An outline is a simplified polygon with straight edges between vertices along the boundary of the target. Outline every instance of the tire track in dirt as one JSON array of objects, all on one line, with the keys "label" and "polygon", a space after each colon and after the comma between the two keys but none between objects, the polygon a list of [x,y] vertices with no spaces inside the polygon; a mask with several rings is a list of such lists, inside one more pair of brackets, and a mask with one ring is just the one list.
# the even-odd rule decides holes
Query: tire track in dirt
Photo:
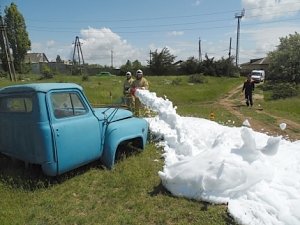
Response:
[{"label": "tire track in dirt", "polygon": [[[264,114],[276,120],[276,125],[259,120],[252,117],[246,116],[240,111],[241,107],[248,107],[244,104],[236,104],[238,99],[234,98],[235,95],[240,96],[240,99],[243,99],[244,94],[242,92],[242,86],[244,85],[239,85],[233,89],[228,92],[223,98],[219,99],[217,103],[237,117],[242,121],[248,120],[250,124],[252,129],[259,132],[266,133],[269,135],[276,136],[282,135],[285,138],[293,141],[300,139],[300,124],[285,118],[280,117],[264,111],[262,108],[258,108],[254,104],[253,108],[249,107],[249,110],[255,110],[255,113]],[[281,130],[279,126],[280,123],[286,123],[288,127],[284,130]],[[260,97],[257,95],[253,95],[254,103],[256,99]]]}]

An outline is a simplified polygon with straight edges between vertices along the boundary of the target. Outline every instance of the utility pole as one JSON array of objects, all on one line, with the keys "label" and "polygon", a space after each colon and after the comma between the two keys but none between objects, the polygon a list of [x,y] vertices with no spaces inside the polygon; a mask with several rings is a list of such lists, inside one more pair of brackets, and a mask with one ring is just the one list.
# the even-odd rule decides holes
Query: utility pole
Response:
[{"label": "utility pole", "polygon": [[0,16],[0,25],[1,37],[0,37],[3,44],[3,48],[5,48],[1,50],[4,52],[6,61],[8,66],[9,77],[11,81],[16,81],[16,75],[14,66],[13,59],[10,52],[9,44],[6,29],[6,25],[5,27],[1,14]]},{"label": "utility pole", "polygon": [[73,55],[73,65],[77,64],[76,63],[75,54],[77,53],[78,64],[81,65],[81,60],[83,65],[84,64],[84,60],[82,51],[81,46],[81,42],[80,44],[79,38],[77,35],[75,38],[74,48]]},{"label": "utility pole", "polygon": [[242,13],[237,13],[235,14],[235,18],[239,19],[238,20],[237,29],[237,36],[236,51],[236,66],[238,66],[239,58],[239,46],[240,30],[240,21],[243,16],[244,18],[245,10],[244,8],[241,12]]},{"label": "utility pole", "polygon": [[231,57],[231,48],[232,38],[230,37],[229,51],[228,56],[229,54],[229,60]]},{"label": "utility pole", "polygon": [[201,47],[201,40],[199,36],[199,62],[202,62],[202,58]]},{"label": "utility pole", "polygon": [[149,55],[150,58],[149,63],[149,64],[151,68],[152,60],[152,54],[151,49]]},{"label": "utility pole", "polygon": [[111,68],[113,68],[113,50],[111,50]]},{"label": "utility pole", "polygon": [[[73,68],[77,63],[78,65],[78,67],[80,71],[80,74],[82,74],[82,65],[84,65],[83,52],[82,54],[81,44],[78,36],[76,36],[75,39],[73,55]],[[76,58],[75,55],[77,52],[77,56]],[[77,57],[78,62],[76,60]]]}]

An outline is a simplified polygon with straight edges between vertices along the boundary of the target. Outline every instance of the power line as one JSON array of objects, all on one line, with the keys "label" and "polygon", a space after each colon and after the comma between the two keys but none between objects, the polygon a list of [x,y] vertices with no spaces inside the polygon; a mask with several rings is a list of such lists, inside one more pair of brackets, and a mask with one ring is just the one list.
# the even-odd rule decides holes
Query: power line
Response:
[{"label": "power line", "polygon": [[[222,18],[224,19],[205,20],[198,21],[194,22],[178,23],[161,24],[151,25],[144,25],[146,24],[135,26],[128,26],[112,27],[115,29],[132,29],[150,27],[161,27],[180,26],[193,25],[197,24],[208,23],[221,22],[228,21],[232,21],[232,19]],[[252,16],[248,16],[245,18],[259,18],[264,16],[273,15],[280,15],[280,13],[272,13],[268,14],[264,13],[266,14]],[[68,27],[53,27],[53,29],[60,30],[72,30]],[[48,27],[42,26],[44,27],[34,26],[29,26],[29,27],[37,29],[44,29],[50,28],[52,27]],[[298,12],[298,10],[295,10],[291,11],[286,11],[286,13],[291,12]],[[73,29],[77,29],[75,26]]]},{"label": "power line", "polygon": [[[110,20],[105,19],[93,20],[69,20],[63,19],[59,20],[55,19],[51,20],[42,20],[39,18],[40,23],[41,22],[58,23],[64,22],[65,23],[77,23],[98,22],[102,22],[100,23],[107,22],[114,22],[118,23],[123,22],[128,22],[132,21],[133,22],[140,21],[144,21],[159,20],[159,21],[167,19],[176,19],[189,18],[203,16],[215,15],[226,14],[231,14],[234,12],[240,11],[238,10],[229,10],[225,11],[218,11],[209,13],[205,12],[197,14],[191,15],[182,15],[170,16],[154,17],[132,18],[128,19],[128,18],[124,19]],[[248,13],[249,12],[257,10],[264,10],[272,8],[277,8],[278,6],[279,5],[274,5],[272,6],[258,7],[250,8],[246,8]],[[280,3],[280,6],[300,4],[300,2],[295,2],[297,3]],[[300,10],[292,10],[290,11],[285,11],[288,12],[297,12]],[[33,21],[35,20],[29,18],[28,21]],[[262,14],[262,16],[267,15],[269,14]],[[272,15],[275,13],[271,13],[268,15]]]},{"label": "power line", "polygon": [[[32,31],[50,32],[69,33],[73,33],[78,32],[77,29],[71,30],[64,29],[60,28],[49,29],[45,27],[40,27],[42,28],[31,28]],[[125,34],[150,33],[169,32],[170,32],[174,30],[175,29],[171,30],[170,29],[166,30],[148,30],[128,31],[120,31],[114,30],[114,33]],[[255,26],[259,25],[277,23],[281,22],[294,21],[300,20],[300,18],[292,18],[288,19],[284,19],[269,21],[261,22],[249,23],[245,23],[244,26]],[[181,31],[200,30],[210,30],[219,29],[232,28],[235,26],[233,25],[228,25],[226,26],[218,26],[200,27],[182,28]],[[112,32],[108,32],[102,31],[101,32],[106,33],[110,33]],[[99,32],[101,31],[95,31],[96,32],[94,33]],[[32,26],[27,26],[30,27]]]}]

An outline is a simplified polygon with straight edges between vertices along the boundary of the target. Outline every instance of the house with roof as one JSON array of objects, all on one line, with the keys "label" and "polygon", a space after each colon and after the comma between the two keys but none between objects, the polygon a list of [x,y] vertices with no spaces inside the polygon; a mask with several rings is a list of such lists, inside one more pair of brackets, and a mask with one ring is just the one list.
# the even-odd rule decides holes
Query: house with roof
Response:
[{"label": "house with roof", "polygon": [[46,53],[28,53],[25,55],[24,62],[26,64],[30,64],[32,73],[39,74],[41,73],[43,64],[47,64],[50,62],[45,54]]},{"label": "house with roof", "polygon": [[251,59],[250,62],[244,63],[240,65],[241,73],[242,74],[248,74],[253,70],[262,70],[267,71],[269,66],[269,59],[266,57],[263,58]]},{"label": "house with roof", "polygon": [[24,62],[27,63],[46,63],[44,62],[48,63],[49,61],[45,54],[43,53],[27,53],[25,56]]}]

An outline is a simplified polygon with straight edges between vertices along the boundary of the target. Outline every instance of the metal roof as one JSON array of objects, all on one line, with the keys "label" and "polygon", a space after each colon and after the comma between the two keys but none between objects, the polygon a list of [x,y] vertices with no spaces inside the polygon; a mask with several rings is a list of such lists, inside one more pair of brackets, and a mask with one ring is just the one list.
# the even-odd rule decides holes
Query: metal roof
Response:
[{"label": "metal roof", "polygon": [[32,83],[28,84],[25,84],[15,85],[4,87],[0,89],[0,94],[10,93],[21,92],[47,92],[51,90],[60,89],[77,89],[82,90],[84,89],[80,86],[74,83]]}]

